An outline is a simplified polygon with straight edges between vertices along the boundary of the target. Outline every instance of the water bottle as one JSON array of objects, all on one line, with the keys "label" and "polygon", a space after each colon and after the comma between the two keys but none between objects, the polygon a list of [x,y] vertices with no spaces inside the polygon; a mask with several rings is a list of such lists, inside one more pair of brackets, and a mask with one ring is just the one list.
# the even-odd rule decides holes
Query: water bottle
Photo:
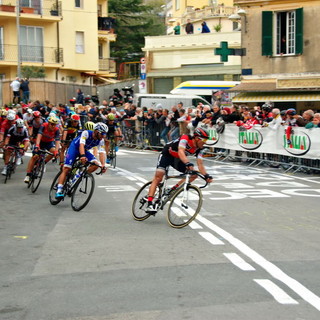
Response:
[{"label": "water bottle", "polygon": [[74,185],[81,175],[81,174],[80,170],[77,170],[72,180],[71,185]]}]

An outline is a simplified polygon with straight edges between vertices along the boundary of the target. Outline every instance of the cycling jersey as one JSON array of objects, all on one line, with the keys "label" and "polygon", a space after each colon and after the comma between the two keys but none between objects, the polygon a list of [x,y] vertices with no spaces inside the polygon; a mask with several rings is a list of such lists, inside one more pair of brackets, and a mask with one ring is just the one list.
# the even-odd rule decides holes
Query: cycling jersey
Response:
[{"label": "cycling jersey", "polygon": [[17,128],[14,124],[8,131],[7,137],[10,137],[8,145],[15,145],[15,146],[25,141],[29,141],[29,136],[26,127],[23,127],[22,131],[20,132],[18,132]]},{"label": "cycling jersey", "polygon": [[79,130],[81,130],[81,126],[78,122],[76,126],[72,125],[72,121],[73,120],[69,119],[65,122],[64,129],[64,131],[67,131],[67,135],[66,140],[71,140],[75,138]]},{"label": "cycling jersey", "polygon": [[41,140],[41,142],[46,142],[59,141],[60,139],[60,134],[59,129],[56,125],[52,131],[48,131],[50,130],[48,129],[49,123],[44,123],[40,128],[38,134],[40,134],[42,135]]},{"label": "cycling jersey", "polygon": [[185,155],[194,155],[201,160],[203,157],[204,149],[198,149],[195,145],[194,141],[190,135],[182,135],[181,137],[166,144],[158,158],[157,169],[167,170],[169,166],[171,166],[180,172],[184,173],[186,170],[186,165],[180,159],[178,152],[179,147],[185,148]]},{"label": "cycling jersey", "polygon": [[34,118],[32,114],[25,113],[23,116],[23,119],[26,123],[27,121],[28,126],[30,127],[32,126],[32,122]]},{"label": "cycling jersey", "polygon": [[15,120],[7,120],[7,119],[3,121],[1,125],[0,133],[4,133],[3,134],[7,133],[7,132],[10,128],[12,126],[15,124]]},{"label": "cycling jersey", "polygon": [[115,123],[110,123],[109,120],[107,124],[108,126],[108,131],[107,136],[109,140],[112,137],[114,137],[115,133],[119,128],[120,127],[116,124],[118,123],[113,122]]},{"label": "cycling jersey", "polygon": [[76,159],[80,154],[79,150],[80,144],[83,144],[84,146],[85,151],[85,155],[88,160],[88,161],[92,161],[96,159],[93,154],[89,152],[89,150],[97,146],[99,147],[105,144],[104,139],[98,140],[100,139],[93,139],[93,131],[89,130],[85,130],[77,137],[71,142],[70,146],[67,151],[65,159],[65,166],[68,167],[72,167],[72,166]]},{"label": "cycling jersey", "polygon": [[170,142],[165,145],[162,152],[163,154],[168,156],[172,156],[176,158],[179,158],[178,151],[179,147],[183,147],[185,150],[185,154],[188,155],[196,155],[197,158],[203,158],[203,150],[205,149],[198,149],[195,145],[195,143],[191,136],[186,134],[181,136],[181,137]]}]

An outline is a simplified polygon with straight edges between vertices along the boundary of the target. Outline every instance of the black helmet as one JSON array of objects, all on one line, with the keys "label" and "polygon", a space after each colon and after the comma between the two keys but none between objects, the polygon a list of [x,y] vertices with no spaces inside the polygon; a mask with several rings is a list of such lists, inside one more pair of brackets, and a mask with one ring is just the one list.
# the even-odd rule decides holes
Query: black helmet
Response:
[{"label": "black helmet", "polygon": [[295,109],[293,108],[291,108],[287,110],[286,113],[288,115],[292,116],[297,114]]},{"label": "black helmet", "polygon": [[198,127],[198,128],[195,129],[194,133],[194,137],[198,137],[202,138],[207,139],[209,138],[209,134],[207,130],[203,128]]},{"label": "black helmet", "polygon": [[271,105],[270,105],[266,103],[262,105],[261,109],[266,112],[268,113],[271,112]]}]

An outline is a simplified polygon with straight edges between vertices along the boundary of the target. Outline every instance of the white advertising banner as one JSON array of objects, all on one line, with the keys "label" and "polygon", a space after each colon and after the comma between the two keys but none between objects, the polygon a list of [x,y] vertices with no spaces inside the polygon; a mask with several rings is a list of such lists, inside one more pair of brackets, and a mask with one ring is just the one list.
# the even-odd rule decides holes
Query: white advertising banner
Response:
[{"label": "white advertising banner", "polygon": [[210,138],[207,143],[207,145],[225,149],[252,152],[276,154],[312,159],[320,159],[320,128],[307,129],[299,127],[293,127],[290,137],[291,144],[287,144],[286,127],[282,126],[276,131],[266,127],[262,127],[259,125],[255,125],[252,129],[246,130],[233,124],[226,124],[223,133],[219,133],[216,131],[215,126],[207,128],[210,134]]}]

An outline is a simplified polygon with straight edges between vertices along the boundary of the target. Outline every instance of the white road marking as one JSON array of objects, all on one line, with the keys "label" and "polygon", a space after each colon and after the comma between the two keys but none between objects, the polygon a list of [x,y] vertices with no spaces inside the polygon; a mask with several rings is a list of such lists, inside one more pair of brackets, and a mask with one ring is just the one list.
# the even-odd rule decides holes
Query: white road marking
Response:
[{"label": "white road marking", "polygon": [[233,264],[239,268],[244,271],[253,271],[256,269],[253,267],[238,255],[239,254],[233,253],[224,253],[224,256],[226,256],[226,258],[230,260]]},{"label": "white road marking", "polygon": [[110,186],[111,185],[107,186],[98,186],[98,188],[103,188],[107,191],[105,192],[118,192],[133,191],[137,191],[137,189],[132,186],[128,185],[116,185]]},{"label": "white road marking", "polygon": [[212,244],[215,245],[224,245],[224,243],[209,232],[199,232],[199,236],[200,234],[201,236]]},{"label": "white road marking", "polygon": [[270,293],[274,298],[277,301],[281,304],[299,304],[297,301],[292,298],[282,289],[274,283],[271,281],[267,279],[255,279],[253,280],[257,283]]},{"label": "white road marking", "polygon": [[295,292],[303,299],[320,311],[320,298],[296,280],[290,277],[274,264],[266,260],[265,258],[249,247],[244,243],[226,231],[216,225],[210,221],[198,214],[197,220],[201,222],[216,233],[222,237],[257,264],[267,271],[270,275],[287,285],[289,288]]},{"label": "white road marking", "polygon": [[199,225],[197,222],[193,221],[189,224],[189,228],[190,227],[193,229],[203,229],[201,225],[200,227],[200,223]]}]

